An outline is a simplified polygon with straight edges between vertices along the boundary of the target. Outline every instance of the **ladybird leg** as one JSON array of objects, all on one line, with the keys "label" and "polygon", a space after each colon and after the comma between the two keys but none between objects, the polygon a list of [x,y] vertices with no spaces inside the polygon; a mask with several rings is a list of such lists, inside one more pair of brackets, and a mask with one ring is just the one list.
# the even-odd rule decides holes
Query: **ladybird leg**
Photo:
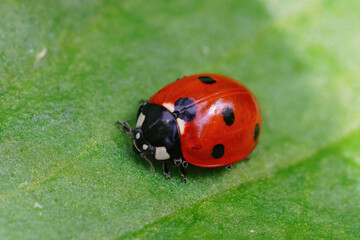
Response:
[{"label": "ladybird leg", "polygon": [[165,176],[166,174],[166,178],[169,179],[170,179],[170,173],[168,168],[167,161],[163,161],[163,172]]},{"label": "ladybird leg", "polygon": [[148,101],[143,99],[142,99],[138,102],[143,105],[143,104],[148,103]]},{"label": "ladybird leg", "polygon": [[123,132],[124,130],[126,133],[131,135],[132,137],[132,130],[129,124],[125,121],[123,122],[118,121],[114,124],[120,125]]},{"label": "ladybird leg", "polygon": [[188,166],[188,162],[185,160],[183,160],[182,163],[183,168],[187,168]]},{"label": "ladybird leg", "polygon": [[244,161],[248,161],[252,158],[249,156],[243,159]]},{"label": "ladybird leg", "polygon": [[180,157],[179,159],[175,159],[174,162],[175,165],[178,166],[182,163],[182,159]]},{"label": "ladybird leg", "polygon": [[144,153],[141,153],[141,156],[148,162],[150,166],[150,170],[153,172],[154,171],[154,167],[152,162],[148,159]]},{"label": "ladybird leg", "polygon": [[224,167],[228,170],[230,170],[231,169],[233,165],[231,164],[228,165]]},{"label": "ladybird leg", "polygon": [[181,174],[183,176],[183,180],[186,184],[187,178],[187,176],[184,168],[181,164],[179,167],[179,170]]}]

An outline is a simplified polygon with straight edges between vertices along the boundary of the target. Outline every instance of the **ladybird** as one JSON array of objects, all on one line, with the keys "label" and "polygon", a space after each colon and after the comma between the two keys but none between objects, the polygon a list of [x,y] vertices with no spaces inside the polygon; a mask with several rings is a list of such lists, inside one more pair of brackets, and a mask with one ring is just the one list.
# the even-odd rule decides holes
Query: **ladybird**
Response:
[{"label": "ladybird", "polygon": [[133,147],[136,153],[140,154],[150,165],[150,170],[155,171],[151,159],[162,161],[164,174],[170,179],[168,164],[172,163],[177,165],[185,183],[187,179],[185,169],[189,163],[201,167],[211,168],[215,167],[230,166],[236,162],[246,159],[256,146],[259,140],[262,125],[260,108],[254,95],[242,84],[228,77],[215,74],[198,74],[184,77],[164,87],[148,100],[143,102],[140,106],[137,115],[136,126],[133,130],[127,122],[116,122],[129,134],[133,140]]}]

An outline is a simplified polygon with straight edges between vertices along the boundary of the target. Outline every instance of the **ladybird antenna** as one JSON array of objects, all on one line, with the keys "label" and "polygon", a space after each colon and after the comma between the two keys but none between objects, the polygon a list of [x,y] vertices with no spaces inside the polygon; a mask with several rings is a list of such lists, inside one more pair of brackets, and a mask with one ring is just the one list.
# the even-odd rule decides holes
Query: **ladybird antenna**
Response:
[{"label": "ladybird antenna", "polygon": [[133,137],[133,132],[130,125],[125,121],[123,122],[118,121],[114,124],[119,125],[121,126],[121,130],[124,131],[131,136],[132,139]]},{"label": "ladybird antenna", "polygon": [[148,162],[150,166],[150,169],[153,173],[154,170],[154,168],[153,164],[150,159],[148,159],[144,153],[141,153],[141,156]]}]

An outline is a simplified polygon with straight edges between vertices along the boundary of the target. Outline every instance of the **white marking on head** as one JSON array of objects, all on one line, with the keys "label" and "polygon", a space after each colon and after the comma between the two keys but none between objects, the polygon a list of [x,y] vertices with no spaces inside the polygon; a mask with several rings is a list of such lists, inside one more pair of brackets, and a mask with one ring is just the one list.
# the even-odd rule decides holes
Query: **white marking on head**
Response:
[{"label": "white marking on head", "polygon": [[145,144],[143,144],[142,148],[144,149],[142,150],[147,150],[149,146]]},{"label": "white marking on head", "polygon": [[163,106],[169,110],[169,111],[173,113],[175,109],[174,106],[174,104],[170,103],[163,103]]},{"label": "white marking on head", "polygon": [[135,139],[140,139],[140,133],[138,132],[135,137],[137,138]]},{"label": "white marking on head", "polygon": [[161,146],[163,147],[156,147],[155,150],[155,159],[160,160],[165,160],[170,158],[170,155],[169,155],[165,146]]},{"label": "white marking on head", "polygon": [[136,127],[139,128],[141,127],[145,119],[145,115],[142,113],[141,112],[137,120]]},{"label": "white marking on head", "polygon": [[176,119],[179,129],[181,135],[184,134],[185,126],[186,121],[185,123],[185,121],[179,118]]}]

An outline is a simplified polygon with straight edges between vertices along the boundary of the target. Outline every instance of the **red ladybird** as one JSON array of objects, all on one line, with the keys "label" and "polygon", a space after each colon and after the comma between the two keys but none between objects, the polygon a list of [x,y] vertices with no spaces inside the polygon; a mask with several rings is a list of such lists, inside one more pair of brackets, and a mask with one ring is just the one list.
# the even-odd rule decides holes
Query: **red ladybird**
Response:
[{"label": "red ladybird", "polygon": [[189,163],[201,167],[216,167],[227,166],[244,159],[252,152],[258,142],[261,126],[261,115],[259,106],[253,94],[243,85],[228,77],[214,74],[199,74],[182,78],[170,84],[159,91],[146,102],[141,105],[138,112],[136,127],[133,131],[126,122],[117,122],[132,136],[134,149],[149,162],[152,172],[154,168],[148,156],[163,162],[164,174],[170,179],[167,163],[172,162],[178,167],[186,182],[186,174],[184,169]]}]

